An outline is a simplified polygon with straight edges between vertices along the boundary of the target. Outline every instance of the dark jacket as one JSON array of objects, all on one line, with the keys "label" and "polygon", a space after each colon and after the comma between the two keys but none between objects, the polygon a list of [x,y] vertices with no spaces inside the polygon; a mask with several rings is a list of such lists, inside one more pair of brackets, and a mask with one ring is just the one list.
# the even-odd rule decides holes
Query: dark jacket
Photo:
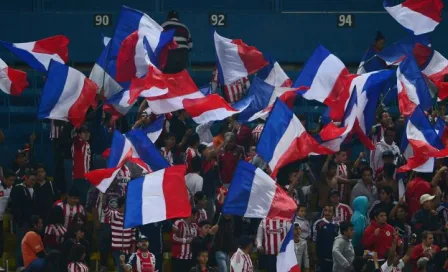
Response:
[{"label": "dark jacket", "polygon": [[[203,269],[202,271],[200,265],[198,265],[194,266],[194,267],[190,269],[190,272],[203,272]],[[217,272],[217,270],[216,269],[211,267],[207,267],[206,272]]]},{"label": "dark jacket", "polygon": [[419,234],[426,230],[427,231],[435,231],[440,229],[441,227],[441,223],[440,225],[438,214],[432,215],[430,211],[426,211],[426,210],[421,209],[414,213],[414,214],[411,220],[411,226],[414,232],[418,234]]},{"label": "dark jacket", "polygon": [[13,218],[15,223],[20,227],[26,227],[33,214],[36,204],[35,206],[34,194],[32,197],[29,191],[24,184],[19,184],[14,186],[11,192],[11,206]]},{"label": "dark jacket", "polygon": [[316,232],[316,252],[319,259],[333,260],[332,252],[333,248],[333,243],[339,232],[339,227],[336,223],[327,221],[325,218],[322,219],[315,222],[315,226],[314,228]]},{"label": "dark jacket", "polygon": [[234,242],[234,222],[233,217],[229,219],[226,219],[223,215],[219,221],[219,227],[217,233],[215,234],[215,238],[213,246],[214,246],[215,251],[221,251],[228,254],[235,251],[237,249]]},{"label": "dark jacket", "polygon": [[47,180],[42,186],[37,181],[34,187],[35,209],[35,214],[39,215],[44,221],[48,220],[51,211],[54,203],[58,198],[58,193],[55,187],[51,181]]}]

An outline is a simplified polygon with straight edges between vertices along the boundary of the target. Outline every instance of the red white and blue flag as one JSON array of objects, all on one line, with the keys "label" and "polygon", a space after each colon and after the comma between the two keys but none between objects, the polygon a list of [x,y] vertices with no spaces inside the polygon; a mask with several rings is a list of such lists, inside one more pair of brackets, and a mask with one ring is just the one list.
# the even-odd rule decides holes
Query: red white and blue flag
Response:
[{"label": "red white and blue flag", "polygon": [[252,101],[252,97],[248,97],[235,103],[236,104],[231,105],[225,101],[222,97],[216,94],[212,94],[202,98],[190,99],[183,99],[182,103],[185,110],[188,114],[196,123],[200,124],[204,124],[210,122],[223,120],[235,114],[241,113],[243,111],[250,105]]},{"label": "red white and blue flag", "polygon": [[17,56],[27,63],[33,68],[41,72],[47,72],[51,61],[52,60],[62,63],[68,63],[68,49],[69,39],[62,35],[55,36],[36,41],[31,42],[19,43],[12,43],[1,41],[0,40],[0,44],[9,50]]},{"label": "red white and blue flag", "polygon": [[407,0],[395,6],[393,0],[384,0],[383,5],[387,12],[400,24],[411,31],[416,35],[425,34],[434,30],[442,20],[441,15],[443,7],[442,0]]},{"label": "red white and blue flag", "polygon": [[406,116],[410,116],[418,105],[425,111],[431,109],[433,103],[432,98],[424,78],[413,56],[411,54],[402,61],[396,72],[397,78],[398,100],[400,113]]},{"label": "red white and blue flag", "polygon": [[105,112],[109,112],[112,116],[113,121],[114,120],[126,115],[133,106],[137,101],[134,101],[134,102],[130,104],[128,103],[130,96],[130,91],[128,90],[123,90],[118,93],[114,95],[111,96],[111,97],[104,101],[103,109]]},{"label": "red white and blue flag", "polygon": [[255,166],[245,161],[240,160],[235,171],[230,187],[223,206],[223,214],[228,214],[237,215],[249,218],[259,218],[286,219],[288,220],[292,218],[297,208],[296,202],[267,174]]},{"label": "red white and blue flag", "polygon": [[219,82],[224,85],[230,84],[251,74],[255,73],[268,64],[268,63],[264,58],[262,53],[255,47],[246,45],[241,39],[233,40],[220,36],[215,30],[214,35],[214,43],[217,57],[218,77]]},{"label": "red white and blue flag", "polygon": [[294,235],[294,227],[292,226],[285,237],[280,248],[280,250],[277,256],[277,260],[276,264],[277,272],[300,272],[301,270],[298,264],[297,259],[295,252]]},{"label": "red white and blue flag", "polygon": [[257,72],[257,77],[258,77],[268,84],[275,87],[288,87],[292,86],[293,82],[292,81],[287,75],[281,67],[278,62],[273,59],[270,57],[268,57],[268,65],[264,67],[264,68]]},{"label": "red white and blue flag", "polygon": [[8,94],[15,96],[19,96],[28,86],[27,76],[26,72],[21,71],[10,68],[1,58],[0,61],[0,90]]},{"label": "red white and blue flag", "polygon": [[385,61],[387,65],[398,65],[407,55],[412,54],[415,45],[419,43],[427,46],[431,46],[431,42],[428,35],[424,34],[417,36],[410,34],[405,37],[385,48],[381,51],[377,53],[377,56]]},{"label": "red white and blue flag", "polygon": [[137,227],[141,225],[162,221],[174,218],[185,218],[191,216],[191,207],[189,199],[189,195],[185,181],[185,177],[186,165],[177,165],[154,172],[133,180],[129,182],[127,187],[126,208],[124,216],[124,227],[127,228]]},{"label": "red white and blue flag", "polygon": [[118,51],[112,52],[117,54],[116,70],[116,79],[120,82],[125,82],[129,81],[135,77],[144,77],[148,72],[148,67],[153,65],[161,69],[165,66],[166,61],[168,46],[174,46],[173,38],[174,36],[174,30],[166,31],[150,17],[146,14],[137,10],[122,6],[112,43],[121,42],[118,46]]},{"label": "red white and blue flag", "polygon": [[318,143],[311,135],[307,133],[300,121],[288,107],[285,103],[277,99],[269,116],[263,130],[256,148],[257,153],[268,163],[272,171],[272,175],[274,178],[280,168],[292,162],[305,158],[312,153],[321,154],[332,154],[334,152]]},{"label": "red white and blue flag", "polygon": [[89,79],[82,73],[73,68],[67,66],[56,61],[51,61],[48,71],[48,76],[43,89],[41,101],[39,108],[38,115],[38,119],[49,119],[69,121],[76,127],[80,127],[83,123],[89,106],[93,104],[96,95],[97,85]]}]

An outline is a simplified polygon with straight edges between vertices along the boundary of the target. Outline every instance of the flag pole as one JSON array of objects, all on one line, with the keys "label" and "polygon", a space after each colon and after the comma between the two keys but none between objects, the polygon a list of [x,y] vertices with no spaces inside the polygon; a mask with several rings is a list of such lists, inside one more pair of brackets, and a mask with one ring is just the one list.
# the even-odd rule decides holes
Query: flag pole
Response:
[{"label": "flag pole", "polygon": [[376,54],[374,55],[363,63],[363,64],[358,67],[358,71],[361,67],[362,69],[364,66],[365,65],[369,62],[376,57],[378,57],[378,55]]}]

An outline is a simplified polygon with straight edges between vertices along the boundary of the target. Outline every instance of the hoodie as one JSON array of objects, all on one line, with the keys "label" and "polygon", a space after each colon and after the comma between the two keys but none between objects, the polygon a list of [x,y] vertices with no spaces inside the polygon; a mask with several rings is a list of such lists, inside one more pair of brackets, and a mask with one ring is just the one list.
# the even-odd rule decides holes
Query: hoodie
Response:
[{"label": "hoodie", "polygon": [[333,246],[332,252],[333,260],[333,271],[340,272],[349,272],[354,270],[352,265],[355,257],[355,253],[352,244],[349,239],[344,236],[345,235],[340,234],[335,240]]},{"label": "hoodie", "polygon": [[[382,260],[386,259],[386,255],[387,249],[391,247],[393,239],[394,228],[390,225],[386,223],[387,224],[381,225],[377,224],[376,221],[372,221],[370,225],[366,229],[362,238],[362,244],[365,250],[373,251],[377,252],[378,256],[378,260]],[[377,228],[380,229],[379,233],[376,237],[374,233]]]},{"label": "hoodie", "polygon": [[383,138],[383,140],[382,140],[376,144],[376,146],[373,159],[371,163],[371,164],[372,169],[375,174],[378,168],[383,166],[383,161],[382,156],[383,152],[388,151],[392,151],[396,160],[400,155],[400,151],[398,147],[394,142],[390,145],[386,143]]},{"label": "hoodie", "polygon": [[368,225],[368,221],[366,215],[366,214],[368,207],[368,201],[367,197],[363,196],[359,196],[354,199],[353,204],[354,213],[351,219],[351,223],[353,224],[355,233],[354,234],[352,241],[353,246],[356,248],[362,248],[361,240],[363,236],[364,231],[367,227]]}]

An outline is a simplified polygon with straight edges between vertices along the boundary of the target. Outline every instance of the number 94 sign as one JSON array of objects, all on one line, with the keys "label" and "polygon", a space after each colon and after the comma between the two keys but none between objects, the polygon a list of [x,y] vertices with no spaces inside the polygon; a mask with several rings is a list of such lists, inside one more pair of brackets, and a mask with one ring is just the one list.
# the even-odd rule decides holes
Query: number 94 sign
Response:
[{"label": "number 94 sign", "polygon": [[355,25],[355,16],[352,14],[341,14],[337,15],[337,27],[342,28],[353,28]]}]

